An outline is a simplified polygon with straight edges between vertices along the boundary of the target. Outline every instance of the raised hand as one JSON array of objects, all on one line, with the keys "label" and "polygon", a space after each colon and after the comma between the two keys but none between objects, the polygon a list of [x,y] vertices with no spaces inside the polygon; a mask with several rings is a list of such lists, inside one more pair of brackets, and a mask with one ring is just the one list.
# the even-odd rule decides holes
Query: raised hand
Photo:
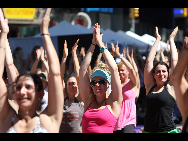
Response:
[{"label": "raised hand", "polygon": [[118,42],[118,40],[116,44],[115,51],[116,55],[117,55],[121,54],[119,52]]},{"label": "raised hand", "polygon": [[40,60],[41,58],[41,49],[38,49],[36,50],[37,58],[35,59]]},{"label": "raised hand", "polygon": [[50,20],[50,16],[51,8],[47,8],[46,12],[43,18],[40,28],[41,33],[44,34],[48,34],[48,29]]},{"label": "raised hand", "polygon": [[[123,48],[123,54],[125,58],[126,56],[126,47]],[[127,48],[128,48],[128,47],[127,46]]]},{"label": "raised hand", "polygon": [[65,40],[63,52],[63,57],[66,58],[67,58],[68,54],[68,51],[67,44],[66,40]]},{"label": "raised hand", "polygon": [[158,27],[155,27],[156,31],[155,35],[157,39],[158,38],[161,39],[161,37],[158,32]]},{"label": "raised hand", "polygon": [[85,54],[85,47],[81,47],[80,56],[83,56],[84,58]]},{"label": "raised hand", "polygon": [[115,57],[115,48],[113,43],[111,43],[112,49],[112,56]]},{"label": "raised hand", "polygon": [[96,44],[97,43],[99,47],[103,47],[104,45],[104,43],[102,41],[102,35],[104,34],[100,34],[100,25],[97,24],[99,23],[96,23],[94,29],[95,36],[96,40]]},{"label": "raised hand", "polygon": [[8,35],[9,29],[8,24],[8,20],[6,17],[4,20],[4,16],[1,8],[0,9],[0,29],[2,33],[7,33]]},{"label": "raised hand", "polygon": [[44,51],[43,47],[40,47],[41,54],[40,58],[41,60],[45,60],[44,55]]},{"label": "raised hand", "polygon": [[173,31],[169,37],[169,40],[174,40],[174,39],[176,35],[178,30],[178,25]]},{"label": "raised hand", "polygon": [[78,39],[72,48],[72,55],[75,55],[76,53],[76,52],[78,45],[79,39]]}]

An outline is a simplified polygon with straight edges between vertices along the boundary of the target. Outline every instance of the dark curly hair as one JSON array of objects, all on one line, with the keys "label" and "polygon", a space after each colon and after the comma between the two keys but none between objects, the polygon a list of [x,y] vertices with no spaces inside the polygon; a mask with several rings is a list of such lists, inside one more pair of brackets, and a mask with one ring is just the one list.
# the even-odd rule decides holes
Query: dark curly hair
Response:
[{"label": "dark curly hair", "polygon": [[170,78],[169,69],[170,69],[168,65],[164,62],[162,61],[158,61],[160,62],[157,62],[154,66],[152,70],[152,73],[155,74],[155,70],[158,65],[162,65],[166,66],[168,72],[168,76],[167,81],[168,82]]}]

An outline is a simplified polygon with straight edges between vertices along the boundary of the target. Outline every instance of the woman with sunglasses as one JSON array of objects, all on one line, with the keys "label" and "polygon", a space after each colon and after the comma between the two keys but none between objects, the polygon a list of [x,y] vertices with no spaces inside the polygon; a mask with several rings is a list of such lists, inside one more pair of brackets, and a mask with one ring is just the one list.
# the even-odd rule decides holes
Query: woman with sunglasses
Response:
[{"label": "woman with sunglasses", "polygon": [[121,82],[122,92],[123,97],[123,101],[121,105],[121,110],[120,115],[117,121],[116,125],[114,129],[114,133],[134,133],[134,129],[136,126],[136,105],[135,103],[136,93],[139,93],[140,87],[140,82],[138,74],[136,70],[138,70],[135,62],[134,66],[131,64],[133,60],[131,58],[131,63],[124,57],[119,52],[118,41],[115,48],[115,53],[121,60],[122,61],[117,64],[120,78]]},{"label": "woman with sunglasses", "polygon": [[[86,54],[83,61],[82,61],[79,73],[79,80],[80,92],[82,99],[84,103],[84,113],[82,119],[82,129],[83,133],[112,133],[120,113],[120,108],[122,101],[122,92],[120,79],[117,66],[115,61],[112,56],[110,52],[107,50],[102,41],[102,36],[100,33],[100,24],[99,26],[96,22],[94,29],[92,43]],[[102,64],[104,63],[99,63],[93,70],[93,72],[91,78],[91,84],[87,73],[87,69],[91,61],[91,60],[95,47],[96,42],[99,47],[100,47],[100,51],[101,51],[107,64],[107,65]],[[111,87],[112,91],[110,95],[108,97],[107,92],[108,87],[111,83]],[[110,79],[110,75],[111,73],[111,77]]]}]

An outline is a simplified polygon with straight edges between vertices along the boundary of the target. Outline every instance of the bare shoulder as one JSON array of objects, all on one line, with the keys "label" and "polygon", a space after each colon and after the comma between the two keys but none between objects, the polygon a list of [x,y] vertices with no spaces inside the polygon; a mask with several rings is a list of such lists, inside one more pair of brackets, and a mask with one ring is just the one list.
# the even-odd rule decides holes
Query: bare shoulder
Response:
[{"label": "bare shoulder", "polygon": [[[45,110],[39,115],[40,119],[40,122],[43,127],[50,133],[59,133],[59,131],[60,123],[56,122],[58,121],[56,120],[52,117],[52,119],[49,115],[48,117],[47,110]],[[62,112],[63,114],[63,111]]]},{"label": "bare shoulder", "polygon": [[90,103],[95,99],[95,96],[93,92],[92,91],[89,95],[87,100],[85,101],[84,106],[84,112],[85,112]]},{"label": "bare shoulder", "polygon": [[174,86],[169,84],[168,82],[167,84],[167,88],[170,95],[176,100],[176,96],[175,93]]},{"label": "bare shoulder", "polygon": [[111,113],[117,118],[119,117],[120,111],[120,106],[118,102],[116,101],[112,101],[112,100],[108,98],[106,102],[107,102],[107,106]]},{"label": "bare shoulder", "polygon": [[0,122],[0,133],[6,133],[7,131],[11,126],[12,121],[13,117],[17,114],[13,108],[11,106],[9,110],[9,111],[6,117],[3,117]]},{"label": "bare shoulder", "polygon": [[151,85],[145,85],[146,91],[146,96],[148,94],[152,87],[156,85],[155,81],[153,81],[149,84]]}]

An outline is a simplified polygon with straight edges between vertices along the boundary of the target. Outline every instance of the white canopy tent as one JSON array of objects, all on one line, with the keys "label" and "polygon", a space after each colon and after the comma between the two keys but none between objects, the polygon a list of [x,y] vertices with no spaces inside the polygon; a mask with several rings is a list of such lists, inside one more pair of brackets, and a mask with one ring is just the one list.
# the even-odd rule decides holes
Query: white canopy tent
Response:
[{"label": "white canopy tent", "polygon": [[[141,38],[145,40],[151,45],[153,45],[156,40],[156,38],[150,35],[146,34],[142,35]],[[162,45],[162,47],[165,47],[165,50],[168,51],[169,51],[167,48],[167,43],[166,43],[162,41],[161,40],[158,46],[157,51],[159,51]]]},{"label": "white canopy tent", "polygon": [[128,47],[129,45],[138,47],[139,51],[141,52],[145,52],[150,44],[149,44],[145,41],[138,35],[130,31],[125,32],[121,30],[118,30],[117,33],[118,34],[122,36],[123,36],[129,40],[129,44],[128,42],[127,45]]}]

